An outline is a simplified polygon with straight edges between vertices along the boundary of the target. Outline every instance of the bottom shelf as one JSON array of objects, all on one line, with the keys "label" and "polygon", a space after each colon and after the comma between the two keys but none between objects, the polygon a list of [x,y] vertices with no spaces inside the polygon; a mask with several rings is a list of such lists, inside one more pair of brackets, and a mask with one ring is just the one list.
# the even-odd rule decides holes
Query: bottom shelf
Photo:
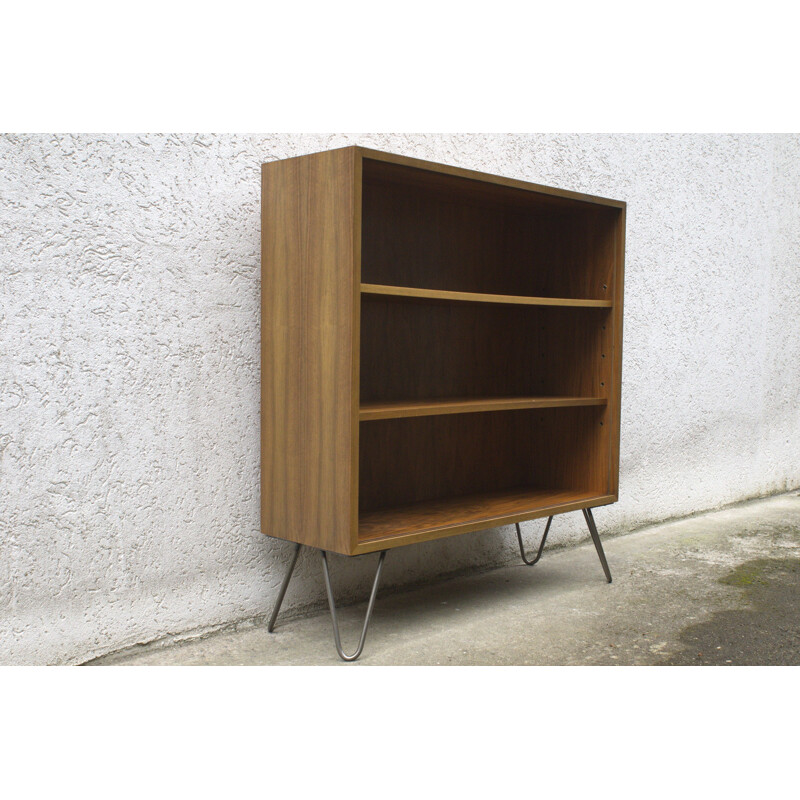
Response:
[{"label": "bottom shelf", "polygon": [[[451,533],[463,532],[513,523],[550,509],[555,513],[572,509],[560,507],[575,505],[579,507],[608,504],[616,499],[610,495],[600,495],[596,492],[569,490],[532,489],[528,488],[465,496],[427,502],[394,509],[362,513],[359,522],[359,545],[366,545],[383,540],[401,537],[417,541],[422,541]],[[376,546],[363,549],[375,550],[380,548]]]}]

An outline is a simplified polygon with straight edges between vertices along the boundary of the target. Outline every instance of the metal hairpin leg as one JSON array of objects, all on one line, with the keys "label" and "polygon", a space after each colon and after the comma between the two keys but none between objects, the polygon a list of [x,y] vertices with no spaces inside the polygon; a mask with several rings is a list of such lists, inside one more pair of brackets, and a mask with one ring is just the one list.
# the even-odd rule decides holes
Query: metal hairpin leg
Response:
[{"label": "metal hairpin leg", "polygon": [[[342,660],[350,662],[358,659],[363,651],[369,624],[374,606],[382,568],[387,551],[381,551],[379,558],[378,565],[367,609],[366,616],[357,650],[351,655],[344,653],[341,643],[337,612],[332,592],[326,551],[321,550],[324,580],[332,619],[335,645],[338,653]],[[268,625],[268,631],[273,632],[274,626],[294,570],[302,544],[296,544],[289,567],[284,578],[271,616]]]},{"label": "metal hairpin leg", "polygon": [[298,556],[302,546],[301,544],[296,544],[290,565],[282,583],[275,606],[268,624],[268,632],[273,632],[276,619],[278,615],[291,578],[293,573]]},{"label": "metal hairpin leg", "polygon": [[593,541],[608,583],[612,583],[612,578],[595,523],[593,517],[592,512],[590,508],[584,508],[583,513],[585,518]]},{"label": "metal hairpin leg", "polygon": [[[591,509],[585,508],[583,513],[608,583],[612,583],[612,578],[595,523],[593,517]],[[531,566],[537,563],[541,557],[545,543],[553,517],[551,516],[548,520],[536,557],[532,560],[528,560],[525,553],[521,532],[520,525],[516,523],[516,529],[522,560],[526,565]]]},{"label": "metal hairpin leg", "polygon": [[323,571],[333,627],[335,645],[340,658],[347,662],[352,662],[359,658],[363,650],[370,621],[377,593],[382,567],[387,551],[385,550],[380,553],[375,577],[367,609],[364,623],[358,647],[354,653],[350,655],[344,653],[341,643],[337,613],[332,591],[326,551],[322,550],[322,557]]},{"label": "metal hairpin leg", "polygon": [[537,563],[541,557],[546,540],[553,518],[551,515],[548,519],[545,529],[537,554],[533,560],[528,560],[525,553],[520,526],[517,522],[516,528],[520,551],[523,562],[527,565],[531,566]]}]

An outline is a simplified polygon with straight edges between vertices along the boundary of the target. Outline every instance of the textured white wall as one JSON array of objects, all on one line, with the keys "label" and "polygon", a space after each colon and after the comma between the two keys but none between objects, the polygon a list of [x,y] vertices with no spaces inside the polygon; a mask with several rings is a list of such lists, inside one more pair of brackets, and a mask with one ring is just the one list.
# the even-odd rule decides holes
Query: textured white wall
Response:
[{"label": "textured white wall", "polygon": [[[800,485],[800,225],[800,137],[763,135],[419,135],[127,136],[0,136],[0,663],[74,663],[121,647],[264,614],[275,597],[290,546],[258,533],[259,405],[259,165],[264,161],[357,143],[386,150],[628,201],[628,219],[620,503],[595,514],[604,533]],[[386,562],[384,587],[517,558],[512,530],[506,528],[393,551]],[[304,553],[287,597],[287,610],[323,602],[318,559]],[[334,560],[334,580],[343,599],[366,594],[375,559]],[[554,543],[585,536],[580,514],[554,522]]]}]

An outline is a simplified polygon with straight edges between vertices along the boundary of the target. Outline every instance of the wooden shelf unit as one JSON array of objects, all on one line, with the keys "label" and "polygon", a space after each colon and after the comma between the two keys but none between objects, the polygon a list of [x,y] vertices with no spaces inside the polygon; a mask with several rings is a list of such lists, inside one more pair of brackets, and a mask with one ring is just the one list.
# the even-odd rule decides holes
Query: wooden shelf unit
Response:
[{"label": "wooden shelf unit", "polygon": [[262,195],[262,528],[266,534],[350,556],[617,501],[618,483],[625,203],[355,147],[263,164]]}]

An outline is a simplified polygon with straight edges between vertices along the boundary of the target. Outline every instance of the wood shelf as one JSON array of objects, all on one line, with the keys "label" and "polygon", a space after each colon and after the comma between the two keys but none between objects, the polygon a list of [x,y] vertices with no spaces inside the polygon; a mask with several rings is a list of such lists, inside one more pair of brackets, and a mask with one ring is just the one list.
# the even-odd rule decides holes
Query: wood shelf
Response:
[{"label": "wood shelf", "polygon": [[608,300],[544,297],[534,297],[454,291],[423,289],[419,288],[361,283],[361,293],[367,295],[378,295],[402,298],[478,303],[520,305],[595,308],[613,308],[613,302]]},{"label": "wood shelf", "polygon": [[359,413],[359,420],[364,421],[412,417],[528,409],[591,406],[607,406],[607,399],[599,397],[494,397],[492,398],[452,398],[432,400],[390,402],[375,402],[362,404]]},{"label": "wood shelf", "polygon": [[586,491],[520,488],[512,490],[462,496],[415,504],[395,509],[374,511],[362,514],[359,526],[359,541],[365,544],[396,537],[413,539],[419,542],[434,537],[430,535],[445,530],[453,533],[479,529],[519,521],[588,505],[600,505],[613,502],[613,497],[596,492]]}]

